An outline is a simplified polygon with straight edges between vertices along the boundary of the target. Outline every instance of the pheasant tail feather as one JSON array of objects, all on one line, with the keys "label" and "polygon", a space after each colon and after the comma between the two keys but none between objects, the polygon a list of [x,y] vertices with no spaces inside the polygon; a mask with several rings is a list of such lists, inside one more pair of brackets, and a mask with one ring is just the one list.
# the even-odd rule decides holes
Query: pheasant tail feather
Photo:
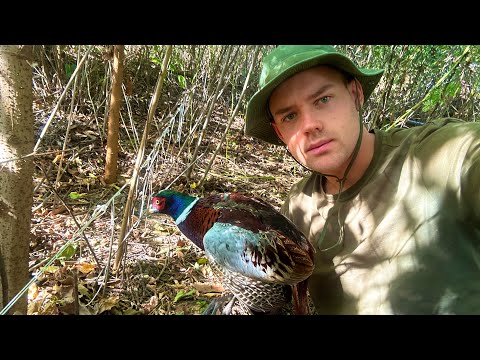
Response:
[{"label": "pheasant tail feather", "polygon": [[300,282],[292,286],[293,308],[293,313],[296,315],[309,315],[309,309],[307,293],[308,286],[308,279]]}]

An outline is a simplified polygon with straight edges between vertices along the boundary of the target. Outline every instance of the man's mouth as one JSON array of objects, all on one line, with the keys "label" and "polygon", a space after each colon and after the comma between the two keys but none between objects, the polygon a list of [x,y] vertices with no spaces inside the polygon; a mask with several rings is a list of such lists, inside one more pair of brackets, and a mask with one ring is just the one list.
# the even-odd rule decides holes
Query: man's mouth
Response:
[{"label": "man's mouth", "polygon": [[332,141],[331,139],[326,139],[328,140],[324,140],[316,142],[312,144],[307,148],[306,153],[311,154],[318,154],[322,153],[328,149],[330,143],[331,145]]}]

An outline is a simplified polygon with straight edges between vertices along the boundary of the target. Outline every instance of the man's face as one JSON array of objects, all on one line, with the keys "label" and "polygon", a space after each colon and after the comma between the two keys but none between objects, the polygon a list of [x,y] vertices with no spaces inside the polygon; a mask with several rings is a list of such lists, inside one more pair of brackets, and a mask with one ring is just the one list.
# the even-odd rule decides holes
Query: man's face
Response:
[{"label": "man's face", "polygon": [[296,74],[279,85],[272,93],[269,103],[271,113],[274,119],[274,127],[281,140],[287,145],[290,152],[298,161],[310,169],[325,174],[337,175],[342,178],[344,170],[347,166],[357,141],[359,133],[359,116],[356,101],[358,93],[360,97],[360,104],[363,104],[363,94],[361,86],[358,82],[352,81],[346,84],[344,77],[339,71],[327,66],[318,66]]}]

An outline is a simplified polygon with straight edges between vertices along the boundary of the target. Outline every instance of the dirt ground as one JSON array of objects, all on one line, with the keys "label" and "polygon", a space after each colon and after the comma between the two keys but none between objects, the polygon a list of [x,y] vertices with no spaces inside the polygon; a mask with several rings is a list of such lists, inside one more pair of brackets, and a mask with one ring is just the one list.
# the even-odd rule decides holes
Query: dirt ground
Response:
[{"label": "dirt ground", "polygon": [[[68,148],[72,150],[62,160],[56,152],[35,157],[34,195],[30,247],[30,272],[35,281],[30,285],[28,293],[28,314],[48,314],[181,315],[200,314],[213,298],[221,295],[223,288],[214,276],[204,254],[179,232],[171,218],[163,215],[153,216],[146,211],[150,197],[166,179],[162,177],[176,160],[176,167],[170,176],[171,188],[200,196],[221,192],[233,191],[260,197],[279,208],[292,184],[305,175],[304,170],[282,149],[243,135],[243,118],[236,119],[202,189],[197,184],[225,127],[224,117],[218,116],[212,119],[218,123],[213,132],[206,136],[201,149],[205,154],[189,181],[179,175],[187,165],[171,157],[180,146],[172,146],[168,154],[160,152],[154,167],[153,178],[143,181],[147,186],[137,188],[135,207],[130,223],[134,225],[129,234],[126,253],[117,272],[113,268],[131,177],[137,153],[121,135],[121,151],[119,157],[119,181],[113,185],[103,184],[101,176],[104,172],[105,150],[96,123],[87,118],[78,117],[72,123]],[[67,121],[55,123],[44,140],[43,152],[61,150]],[[128,184],[101,215],[94,216],[124,184]],[[155,133],[151,132],[150,147],[155,141]]]}]

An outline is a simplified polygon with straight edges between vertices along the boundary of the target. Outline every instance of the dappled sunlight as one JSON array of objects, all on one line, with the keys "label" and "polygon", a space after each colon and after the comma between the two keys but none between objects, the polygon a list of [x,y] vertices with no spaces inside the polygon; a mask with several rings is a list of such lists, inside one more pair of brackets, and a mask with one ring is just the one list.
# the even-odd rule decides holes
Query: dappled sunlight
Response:
[{"label": "dappled sunlight", "polygon": [[[304,182],[304,189],[291,204],[288,213],[317,248],[316,269],[311,281],[328,287],[313,295],[320,307],[326,306],[336,312],[354,314],[387,313],[400,314],[466,314],[478,311],[476,300],[480,294],[480,284],[477,280],[480,273],[480,247],[478,243],[480,232],[478,221],[463,207],[473,201],[464,194],[478,193],[470,188],[461,188],[467,183],[472,187],[471,173],[476,168],[469,162],[471,152],[478,152],[478,136],[462,138],[454,137],[443,143],[422,141],[420,135],[409,140],[431,149],[426,155],[418,156],[421,152],[404,151],[404,157],[395,158],[404,165],[399,166],[388,157],[383,156],[378,168],[367,170],[365,177],[342,194],[340,202],[335,203],[333,194],[323,198],[311,193],[320,186],[319,177]],[[343,299],[343,308],[328,306],[328,299]],[[321,232],[327,226],[324,241],[319,245]],[[344,239],[340,239],[340,227],[344,225]],[[466,160],[456,165],[455,157]],[[456,131],[452,129],[442,128],[438,131]],[[470,182],[465,182],[465,176],[470,176]],[[400,146],[408,147],[408,142]]]}]

